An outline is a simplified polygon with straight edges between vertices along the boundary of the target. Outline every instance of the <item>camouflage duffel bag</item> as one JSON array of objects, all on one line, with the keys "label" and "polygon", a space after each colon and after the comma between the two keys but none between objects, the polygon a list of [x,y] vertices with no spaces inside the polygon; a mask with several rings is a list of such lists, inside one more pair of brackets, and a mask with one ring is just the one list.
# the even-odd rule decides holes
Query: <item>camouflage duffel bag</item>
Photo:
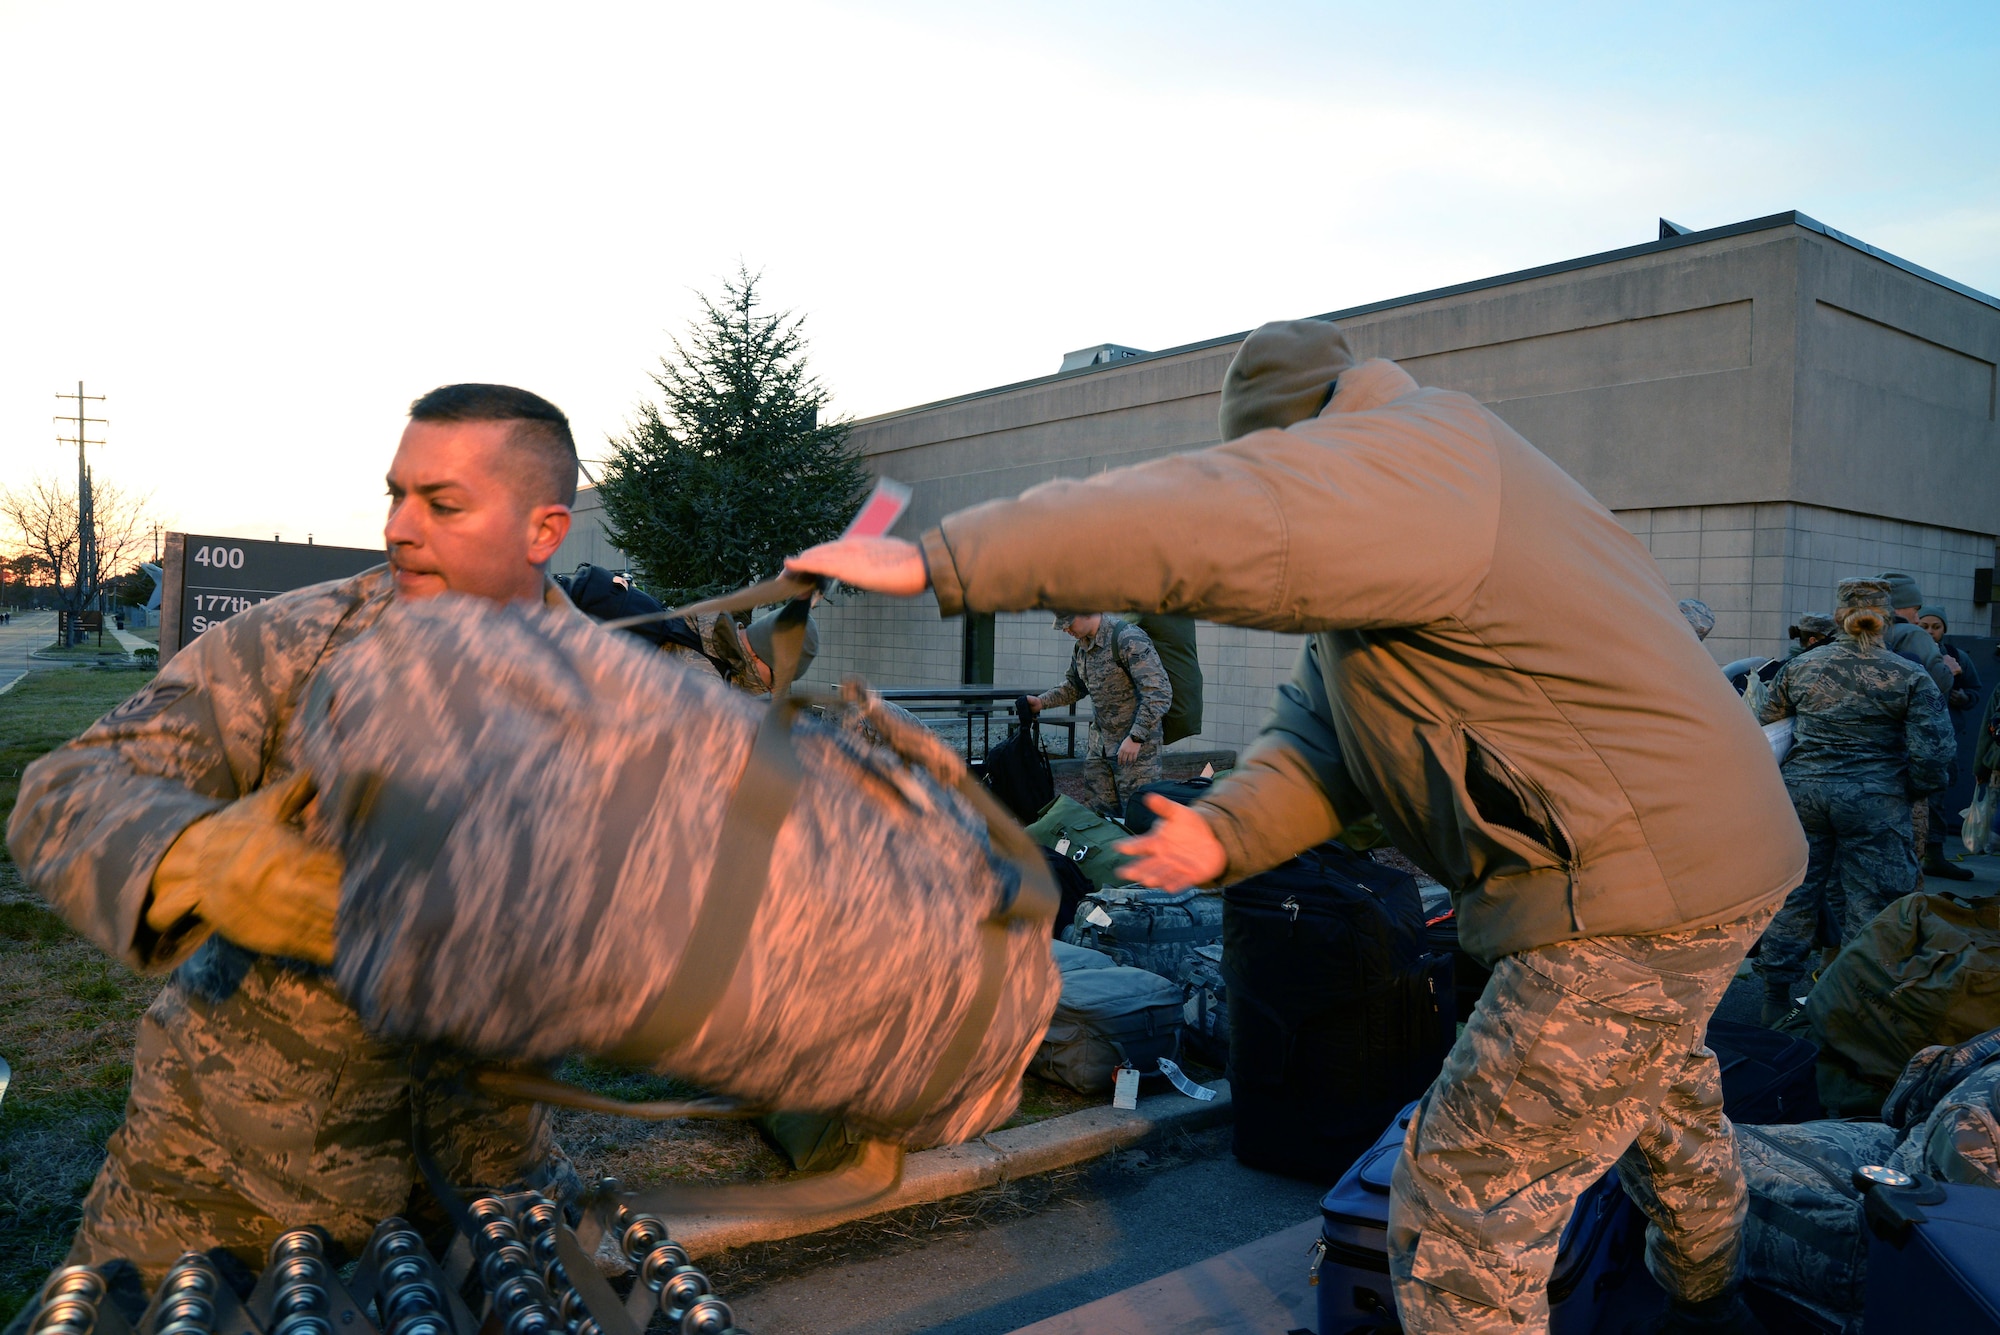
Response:
[{"label": "camouflage duffel bag", "polygon": [[[310,822],[348,860],[336,925],[336,979],[373,1029],[397,1040],[446,1040],[480,1055],[535,1059],[593,1053],[688,1079],[748,1109],[828,1113],[875,1141],[909,1145],[962,1142],[1000,1125],[1017,1105],[1021,1073],[1045,1032],[1060,987],[1047,944],[1056,897],[1040,852],[922,726],[878,708],[867,722],[898,749],[870,746],[836,724],[803,715],[781,662],[776,703],[758,700],[565,609],[445,597],[394,605],[317,674],[297,718],[302,754],[320,789]],[[844,707],[867,709],[872,698],[855,690]]]},{"label": "camouflage duffel bag", "polygon": [[1905,1172],[1929,1174],[1944,1182],[2000,1188],[2000,1028],[1954,1046],[1931,1046],[1914,1056],[1883,1107],[1884,1121],[1908,1132],[1891,1165]]},{"label": "camouflage duffel bag", "polygon": [[1791,1125],[1735,1126],[1735,1145],[1749,1194],[1743,1249],[1743,1277],[1806,1308],[1830,1329],[1850,1335],[1860,1330],[1865,1294],[1869,1239],[1862,1197],[1852,1178],[1857,1168],[1888,1163],[1900,1139],[1895,1129],[1878,1123],[1819,1121]]}]

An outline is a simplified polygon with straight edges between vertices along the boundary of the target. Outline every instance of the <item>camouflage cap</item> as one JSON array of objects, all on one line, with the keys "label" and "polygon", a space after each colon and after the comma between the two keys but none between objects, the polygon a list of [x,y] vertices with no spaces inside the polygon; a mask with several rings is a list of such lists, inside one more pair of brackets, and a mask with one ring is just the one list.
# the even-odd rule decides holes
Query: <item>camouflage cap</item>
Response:
[{"label": "camouflage cap", "polygon": [[1837,612],[1865,608],[1874,608],[1886,611],[1891,608],[1891,582],[1885,578],[1854,578],[1841,581],[1837,587]]},{"label": "camouflage cap", "polygon": [[1795,629],[1803,634],[1831,638],[1836,632],[1835,620],[1830,614],[1811,613],[1800,616]]},{"label": "camouflage cap", "polygon": [[1679,601],[1678,608],[1695,632],[1698,638],[1704,640],[1713,629],[1715,624],[1715,616],[1711,608],[1704,602],[1698,599],[1688,598]]},{"label": "camouflage cap", "polygon": [[1058,612],[1054,616],[1053,624],[1056,629],[1063,630],[1068,630],[1078,614]]}]

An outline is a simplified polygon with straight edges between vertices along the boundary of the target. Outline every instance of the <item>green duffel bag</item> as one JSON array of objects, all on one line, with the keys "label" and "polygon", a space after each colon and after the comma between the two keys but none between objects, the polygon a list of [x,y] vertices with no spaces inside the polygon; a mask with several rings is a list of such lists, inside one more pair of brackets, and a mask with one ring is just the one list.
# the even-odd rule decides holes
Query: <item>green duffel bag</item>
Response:
[{"label": "green duffel bag", "polygon": [[1821,1102],[1830,1117],[1876,1116],[1910,1060],[1926,1047],[1961,1043],[2000,1025],[2000,897],[1967,902],[1948,895],[1915,893],[1894,901],[1845,946],[1810,993],[1805,1009],[1813,1040],[1822,1048],[1817,1077]]},{"label": "green duffel bag", "polygon": [[756,1118],[757,1124],[771,1142],[799,1171],[812,1172],[831,1170],[846,1162],[863,1138],[851,1130],[843,1119],[815,1113],[791,1112],[774,1112]]},{"label": "green duffel bag", "polygon": [[1095,888],[1126,883],[1121,871],[1128,859],[1114,850],[1113,845],[1129,836],[1129,831],[1122,825],[1096,813],[1065,795],[1059,795],[1026,830],[1037,843],[1071,859]]},{"label": "green duffel bag", "polygon": [[1195,622],[1192,617],[1150,613],[1131,618],[1152,642],[1169,679],[1172,695],[1170,707],[1162,721],[1163,744],[1169,745],[1183,738],[1198,735],[1202,730],[1203,678],[1197,651]]}]

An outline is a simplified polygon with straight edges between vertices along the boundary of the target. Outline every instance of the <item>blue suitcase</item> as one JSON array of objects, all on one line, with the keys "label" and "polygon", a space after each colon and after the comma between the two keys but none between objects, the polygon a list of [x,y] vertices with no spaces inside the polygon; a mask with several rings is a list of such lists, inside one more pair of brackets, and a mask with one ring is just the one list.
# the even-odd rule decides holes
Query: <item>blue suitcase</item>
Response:
[{"label": "blue suitcase", "polygon": [[[1352,1332],[1394,1329],[1396,1318],[1386,1253],[1386,1226],[1391,1178],[1416,1103],[1411,1103],[1322,1199],[1323,1231],[1312,1266],[1318,1299],[1319,1335],[1348,1335]],[[1550,1283],[1551,1335],[1591,1335],[1609,1295],[1634,1273],[1643,1274],[1644,1218],[1622,1191],[1615,1168],[1584,1192],[1561,1239]]]},{"label": "blue suitcase", "polygon": [[1913,1197],[1915,1207],[1883,1212],[1874,1199],[1867,1202],[1871,1233],[1863,1326],[1868,1335],[1945,1332],[1951,1335],[2000,1335],[2000,1190],[1982,1186],[1944,1185]]}]

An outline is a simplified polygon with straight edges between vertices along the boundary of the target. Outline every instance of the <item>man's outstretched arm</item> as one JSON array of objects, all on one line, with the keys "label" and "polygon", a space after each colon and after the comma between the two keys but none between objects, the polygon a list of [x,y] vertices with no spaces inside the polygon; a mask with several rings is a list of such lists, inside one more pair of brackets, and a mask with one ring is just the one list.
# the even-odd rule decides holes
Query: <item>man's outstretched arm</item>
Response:
[{"label": "man's outstretched arm", "polygon": [[[1498,463],[1484,416],[1446,395],[1433,416],[1362,414],[1356,423],[1337,413],[1283,431],[1263,430],[1224,445],[1073,480],[1045,483],[1012,500],[992,501],[949,516],[915,544],[893,539],[851,539],[820,545],[787,562],[793,572],[829,576],[874,592],[912,596],[932,587],[944,615],[1034,608],[1177,612],[1219,622],[1292,632],[1354,627],[1424,624],[1450,614],[1468,601],[1486,574],[1497,529]],[[1144,524],[1105,524],[1107,512],[1145,515]]]}]

